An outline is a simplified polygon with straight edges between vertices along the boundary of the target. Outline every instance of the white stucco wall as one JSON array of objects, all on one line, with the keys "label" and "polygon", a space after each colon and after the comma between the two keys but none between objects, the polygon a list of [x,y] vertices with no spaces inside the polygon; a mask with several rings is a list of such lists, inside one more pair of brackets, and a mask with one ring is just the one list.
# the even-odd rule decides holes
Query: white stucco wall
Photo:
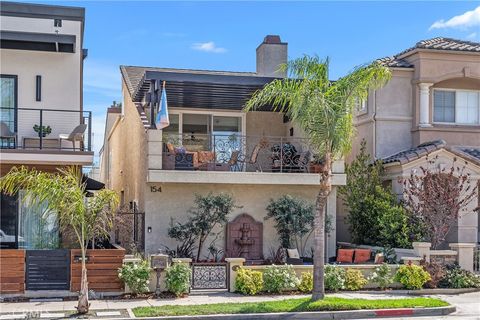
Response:
[{"label": "white stucco wall", "polygon": [[[76,39],[75,53],[68,53],[4,49],[0,49],[0,74],[16,75],[18,79],[18,108],[54,109],[71,110],[81,110],[82,105],[82,72],[81,21],[73,21],[63,20],[61,28],[55,28],[53,19],[48,19],[2,16],[0,20],[0,30],[46,33],[55,34],[55,30],[59,30],[58,34],[75,35]],[[80,124],[80,113],[52,112],[43,112],[43,125],[50,125],[52,129],[51,137],[57,137],[61,133],[70,133],[76,125]],[[18,110],[18,135],[20,144],[23,136],[36,136],[32,128],[34,124],[39,124],[39,111],[26,111]],[[42,92],[41,101],[35,101],[36,93],[36,75],[42,76]]]}]

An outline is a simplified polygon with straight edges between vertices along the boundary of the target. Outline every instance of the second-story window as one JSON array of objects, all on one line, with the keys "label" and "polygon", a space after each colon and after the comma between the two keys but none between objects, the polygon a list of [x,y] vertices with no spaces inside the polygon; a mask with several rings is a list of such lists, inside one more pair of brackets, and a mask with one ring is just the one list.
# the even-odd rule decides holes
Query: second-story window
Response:
[{"label": "second-story window", "polygon": [[471,124],[480,124],[480,91],[466,90],[435,89],[433,95],[433,122],[440,123]]}]

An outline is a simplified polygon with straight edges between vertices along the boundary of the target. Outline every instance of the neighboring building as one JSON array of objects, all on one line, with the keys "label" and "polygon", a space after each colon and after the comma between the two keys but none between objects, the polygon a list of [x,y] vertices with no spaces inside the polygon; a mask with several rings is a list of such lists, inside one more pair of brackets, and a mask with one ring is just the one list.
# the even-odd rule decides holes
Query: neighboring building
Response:
[{"label": "neighboring building", "polygon": [[[235,223],[221,231],[214,245],[225,250],[228,257],[242,255],[250,258],[249,253],[258,251],[257,258],[268,258],[271,249],[278,249],[279,243],[272,219],[264,221],[268,202],[285,194],[295,195],[313,202],[318,191],[319,181],[318,174],[314,173],[312,152],[308,144],[299,131],[283,114],[266,108],[262,111],[244,113],[243,106],[253,92],[278,77],[285,77],[278,69],[279,65],[287,61],[287,43],[281,42],[279,36],[267,36],[257,49],[257,72],[232,72],[125,66],[121,66],[123,99],[121,108],[113,107],[108,110],[105,138],[100,164],[102,180],[107,186],[119,192],[123,203],[135,211],[145,214],[144,225],[139,227],[144,233],[145,253],[155,253],[166,247],[175,248],[178,243],[168,237],[167,231],[172,218],[180,222],[185,221],[188,211],[193,206],[194,194],[231,193],[240,207],[228,218]],[[153,120],[164,81],[166,85],[170,118],[170,125],[162,130],[156,130]],[[333,189],[328,202],[327,212],[335,222],[336,186],[344,184],[343,161],[334,164]],[[242,231],[246,233],[250,232],[250,248],[235,248]],[[328,257],[335,256],[335,226],[328,236]],[[213,238],[207,241],[202,258],[208,255],[207,249]],[[263,222],[263,230],[257,226]]]},{"label": "neighboring building", "polygon": [[[352,160],[358,151],[362,139],[366,139],[368,151],[374,159],[382,159],[386,162],[387,173],[386,180],[392,180],[393,190],[401,196],[403,187],[397,182],[399,178],[426,164],[425,155],[439,156],[442,163],[449,165],[454,157],[460,157],[468,163],[468,169],[472,174],[473,184],[480,178],[480,43],[444,38],[435,38],[418,42],[415,46],[396,55],[378,60],[392,70],[392,79],[384,88],[371,92],[367,101],[358,108],[356,119],[357,136],[354,143],[354,148],[348,160]],[[448,242],[478,242],[479,214],[473,211],[480,204],[476,202],[469,207],[468,212],[459,219],[458,224],[449,235]],[[337,226],[339,240],[349,241],[348,227],[344,221],[348,211],[339,203],[338,207]]]},{"label": "neighboring building", "polygon": [[[87,51],[83,47],[83,38],[85,13],[84,8],[5,2],[1,1],[0,60],[0,102],[0,176],[5,175],[13,166],[25,166],[55,173],[59,167],[91,165],[93,158],[91,147],[91,112],[83,109],[82,93],[83,63]],[[1,194],[1,225],[0,248],[46,249],[58,247],[59,234],[54,221],[42,219],[38,208],[27,207],[21,200],[21,195],[9,196]],[[43,126],[37,133],[33,128],[37,126]]]}]

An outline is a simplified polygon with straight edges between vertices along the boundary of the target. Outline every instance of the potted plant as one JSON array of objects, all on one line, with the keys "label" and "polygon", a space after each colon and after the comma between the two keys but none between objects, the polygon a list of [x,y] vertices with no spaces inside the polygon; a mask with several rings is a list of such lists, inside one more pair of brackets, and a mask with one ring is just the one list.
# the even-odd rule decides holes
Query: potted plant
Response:
[{"label": "potted plant", "polygon": [[51,127],[47,125],[48,126],[40,126],[36,124],[36,125],[33,126],[33,130],[38,133],[38,136],[42,135],[42,137],[45,137],[51,133]]}]

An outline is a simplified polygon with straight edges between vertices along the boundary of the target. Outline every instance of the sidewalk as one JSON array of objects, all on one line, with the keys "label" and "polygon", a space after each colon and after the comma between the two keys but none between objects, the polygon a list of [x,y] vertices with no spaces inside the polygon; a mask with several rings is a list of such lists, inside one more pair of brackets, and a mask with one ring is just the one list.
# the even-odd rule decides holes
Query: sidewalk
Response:
[{"label": "sidewalk", "polygon": [[[309,297],[311,295],[288,295],[268,296],[264,295],[260,296],[245,296],[238,294],[221,291],[197,291],[191,293],[189,297],[177,299],[159,299],[137,300],[90,300],[91,305],[90,310],[107,310],[130,309],[137,307],[141,307],[171,305],[193,305],[202,304],[225,303],[255,302],[281,300],[295,298]],[[52,302],[26,302],[12,303],[8,302],[0,303],[0,313],[23,312],[31,312],[74,311],[77,301],[54,301]],[[380,299],[399,298],[407,298],[412,296],[394,294],[356,293],[346,293],[330,294],[327,296],[333,296],[349,298]]]}]

